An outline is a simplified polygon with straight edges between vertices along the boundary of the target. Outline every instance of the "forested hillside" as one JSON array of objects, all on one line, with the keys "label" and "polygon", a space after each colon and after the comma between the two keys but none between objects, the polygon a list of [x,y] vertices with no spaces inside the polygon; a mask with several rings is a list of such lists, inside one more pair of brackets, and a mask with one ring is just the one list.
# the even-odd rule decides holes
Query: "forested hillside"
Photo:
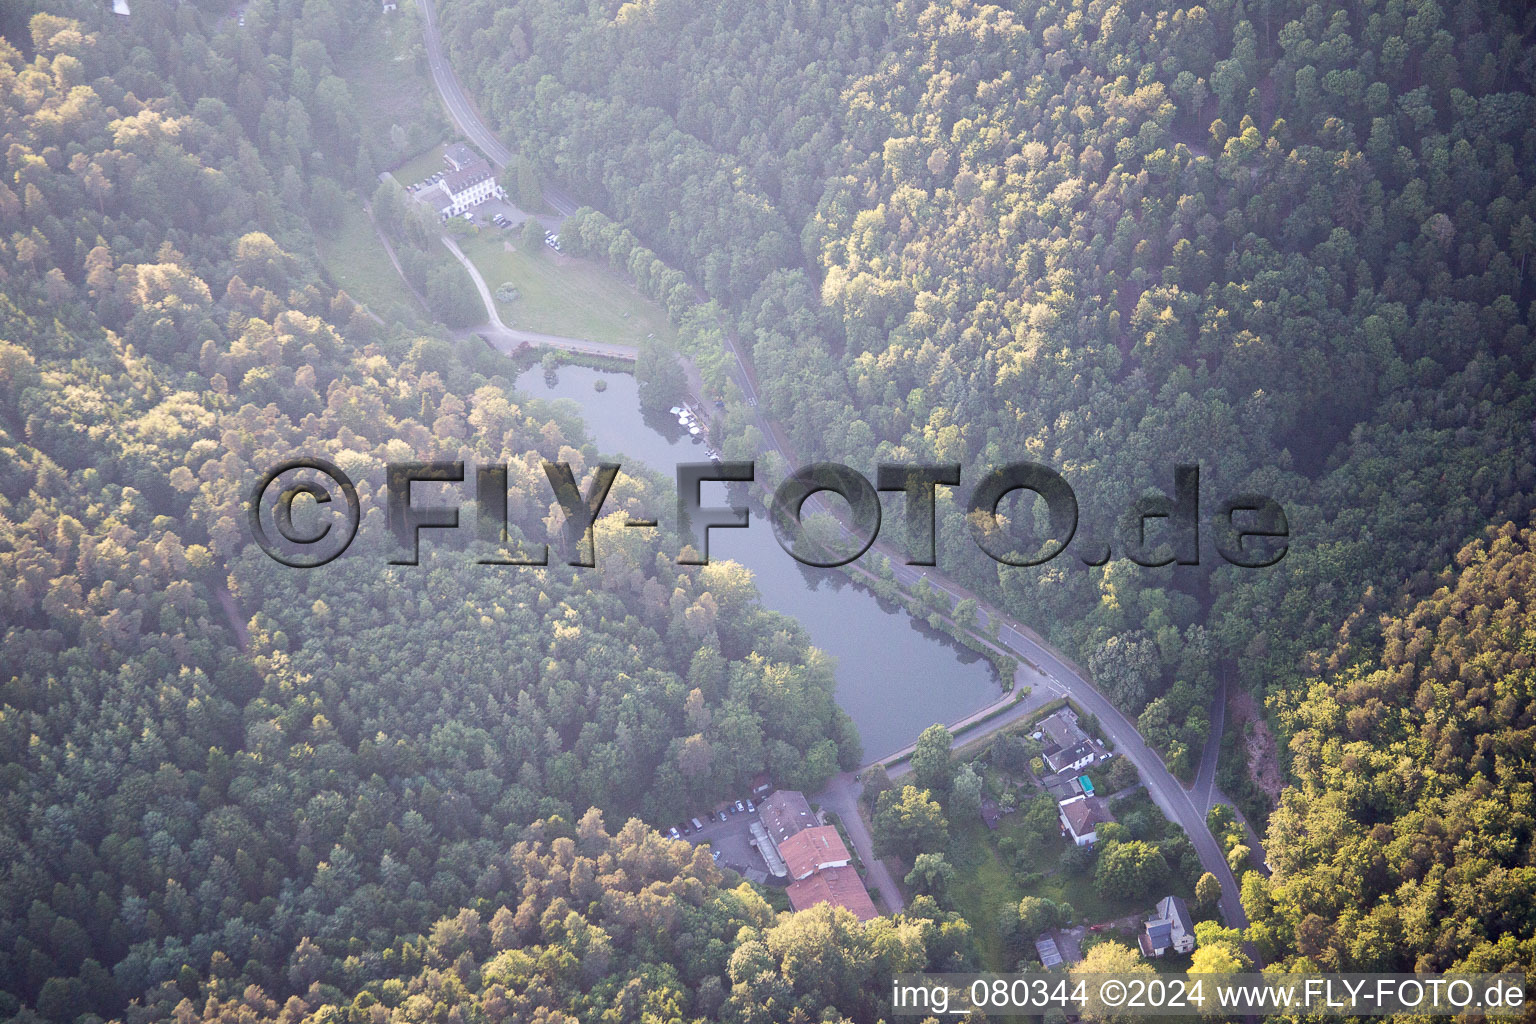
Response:
[{"label": "forested hillside", "polygon": [[142,1011],[132,1010],[125,1019],[291,1024],[299,1020],[372,1022],[520,1020],[553,1023],[582,1020],[712,1020],[744,1023],[783,1020],[868,1021],[889,1013],[887,978],[899,971],[954,969],[967,964],[968,929],[924,898],[901,918],[884,918],[863,927],[849,911],[824,906],[782,918],[747,884],[728,889],[706,852],[664,839],[635,820],[611,837],[595,810],[571,826],[557,820],[537,825],[494,861],[499,881],[471,906],[436,920],[426,935],[379,943],[330,974],[342,987],[321,982],[323,960],[310,955],[289,971],[300,993],[282,1003],[236,979],[215,976],[202,985],[165,985]]},{"label": "forested hillside", "polygon": [[1532,918],[1533,749],[1536,745],[1536,628],[1536,532],[1507,526],[1462,549],[1432,594],[1403,616],[1383,618],[1379,639],[1341,644],[1326,678],[1316,679],[1286,711],[1298,779],[1272,820],[1268,853],[1276,872],[1271,885],[1250,874],[1243,896],[1257,939],[1275,955],[1294,953],[1297,964],[1342,971],[1531,971],[1536,964],[1536,924]]},{"label": "forested hillside", "polygon": [[[760,609],[749,574],[730,564],[677,567],[674,538],[602,524],[603,568],[530,570],[472,565],[474,554],[428,538],[420,567],[386,565],[382,496],[385,462],[431,458],[510,463],[512,537],[541,542],[562,520],[539,463],[566,460],[581,481],[596,458],[578,421],[511,391],[505,363],[474,340],[458,344],[373,320],[326,280],[312,261],[311,207],[353,201],[342,188],[373,185],[367,146],[348,126],[347,86],[328,71],[344,20],[376,15],[376,4],[252,3],[246,31],[197,8],[138,5],[128,23],[95,8],[32,17],[26,36],[0,44],[0,129],[7,140],[0,190],[0,621],[0,980],[0,1016],[63,1021],[120,1014],[131,999],[214,991],[266,1016],[319,981],[347,990],[425,969],[442,984],[436,947],[414,938],[466,905],[484,913],[488,939],[464,942],[482,955],[579,928],[528,895],[518,844],[534,820],[577,822],[588,851],[565,900],[611,934],[588,970],[620,988],[672,959],[632,931],[672,926],[718,901],[718,923],[701,924],[692,978],[725,971],[742,925],[772,926],[755,896],[723,893],[713,865],[633,824],[612,850],[587,808],[659,822],[736,792],[760,769],[807,789],[860,758],[856,733],[832,700],[831,668],[791,621]],[[359,483],[363,528],[349,555],[310,573],[278,566],[249,543],[244,502],[268,467],[301,454],[332,459]],[[608,502],[618,513],[651,514],[670,497],[648,479],[623,476]],[[635,893],[650,917],[588,907],[598,891]],[[514,942],[493,913],[503,901],[520,910]],[[892,927],[921,958],[920,925]],[[522,969],[503,956],[503,982]]]},{"label": "forested hillside", "polygon": [[[517,176],[557,182],[596,208],[574,219],[569,253],[608,257],[669,311],[707,380],[723,383],[727,334],[751,356],[763,402],[805,460],[962,462],[972,483],[984,467],[1033,458],[1065,473],[1084,512],[1073,551],[1042,568],[1003,567],[978,552],[953,498],[940,499],[940,566],[1074,655],[1180,776],[1194,775],[1221,680],[1267,706],[1289,786],[1276,804],[1231,760],[1219,780],[1263,832],[1273,877],[1242,877],[1253,947],[1266,962],[1340,970],[1536,969],[1531,823],[1536,460],[1536,9],[1490,0],[942,2],[439,0],[452,61],[518,152]],[[377,172],[436,131],[432,117],[374,132],[338,69],[378,0],[135,1],[127,19],[97,0],[25,0],[0,6],[0,1018],[23,1023],[401,1024],[587,1020],[876,1021],[893,972],[977,968],[971,925],[927,895],[864,925],[841,909],[788,914],[656,827],[734,794],[759,770],[805,791],[862,761],[856,731],[834,701],[832,667],[791,620],[764,609],[741,566],[678,566],[675,536],[622,528],[623,516],[666,519],[668,482],[625,473],[609,496],[598,569],[477,565],[482,549],[429,532],[419,567],[386,563],[385,464],[429,459],[508,464],[510,540],[538,546],[563,525],[540,463],[563,460],[583,483],[600,457],[573,414],[515,392],[508,360],[433,323],[384,323],[335,286],[315,240],[372,196],[433,316],[456,325],[480,315],[459,268]],[[1275,568],[1140,567],[1127,560],[1116,517],[1181,462],[1201,463],[1207,513],[1237,490],[1274,495],[1290,515],[1290,554]],[[244,503],[264,470],[296,455],[329,458],[359,483],[363,529],[348,555],[310,572],[280,567],[250,543]],[[979,832],[980,780],[968,765],[947,806],[909,785],[874,803],[880,841],[913,861],[910,887],[944,889],[946,810]],[[757,455],[756,411],[734,402],[723,450]],[[1108,859],[1115,890],[1156,852],[1139,834]],[[1017,842],[1003,871],[1033,872]]]},{"label": "forested hillside", "polygon": [[[1208,732],[1207,706],[1220,672],[1263,697],[1298,685],[1362,599],[1387,608],[1424,586],[1483,525],[1523,517],[1535,501],[1531,255],[1536,251],[1536,57],[1532,9],[1484,0],[1378,0],[1342,5],[1315,2],[865,3],[446,1],[449,47],[518,145],[729,306],[753,358],[765,403],[805,457],[826,457],[868,470],[882,459],[964,462],[969,475],[1021,457],[1045,462],[1068,476],[1084,517],[1070,554],[1038,569],[999,566],[975,550],[955,503],[942,504],[941,564],[1076,655],[1127,713],[1147,716],[1174,771],[1189,773]],[[1175,462],[1202,465],[1205,512],[1239,489],[1271,494],[1287,508],[1293,543],[1281,565],[1261,572],[1211,564],[1150,570],[1126,562],[1115,519],[1148,486],[1170,492]],[[1109,542],[1119,556],[1102,569],[1082,565]]]}]

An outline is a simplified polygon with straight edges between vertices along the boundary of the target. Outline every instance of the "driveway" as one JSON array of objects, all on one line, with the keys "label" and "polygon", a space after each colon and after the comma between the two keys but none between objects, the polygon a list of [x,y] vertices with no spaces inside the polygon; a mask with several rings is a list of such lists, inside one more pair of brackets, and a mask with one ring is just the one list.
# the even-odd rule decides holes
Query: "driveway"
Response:
[{"label": "driveway", "polygon": [[902,893],[886,864],[875,856],[872,838],[859,812],[858,799],[863,787],[853,773],[844,772],[833,777],[822,790],[811,797],[814,802],[838,815],[866,869],[866,884],[880,893],[887,912],[893,914],[899,912],[904,905]]},{"label": "driveway", "polygon": [[485,307],[488,318],[488,328],[477,329],[477,333],[485,334],[494,346],[506,352],[512,352],[523,344],[553,348],[584,354],[632,362],[637,359],[638,349],[632,346],[551,335],[507,327],[500,318],[492,293],[479,270],[450,236],[443,235],[441,241],[469,273]]}]

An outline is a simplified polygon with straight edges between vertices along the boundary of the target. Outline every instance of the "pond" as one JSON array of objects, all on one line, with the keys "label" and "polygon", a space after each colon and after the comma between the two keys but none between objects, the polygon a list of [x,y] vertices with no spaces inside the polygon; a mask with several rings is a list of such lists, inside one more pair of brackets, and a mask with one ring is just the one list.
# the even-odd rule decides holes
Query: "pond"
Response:
[{"label": "pond", "polygon": [[[863,742],[866,763],[904,747],[930,724],[953,722],[995,700],[1001,692],[991,663],[899,608],[852,584],[841,572],[804,567],[781,549],[765,517],[754,510],[749,528],[710,531],[710,558],[733,559],[751,570],[765,606],[796,619],[816,646],[836,658],[837,700],[854,722]],[[678,462],[704,460],[704,452],[670,416],[643,416],[633,375],[562,365],[551,380],[537,364],[516,378],[519,391],[546,400],[564,399],[575,403],[599,451],[638,461],[670,478]],[[723,501],[705,486],[705,505]]]}]

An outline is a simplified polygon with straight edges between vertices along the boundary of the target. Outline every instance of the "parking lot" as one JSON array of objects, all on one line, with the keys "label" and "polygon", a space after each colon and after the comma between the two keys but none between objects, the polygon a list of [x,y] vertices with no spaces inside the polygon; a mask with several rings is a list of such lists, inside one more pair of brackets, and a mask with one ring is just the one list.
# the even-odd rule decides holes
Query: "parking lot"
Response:
[{"label": "parking lot", "polygon": [[[546,231],[558,231],[564,218],[556,214],[527,214],[509,201],[492,198],[472,207],[473,223],[485,227],[495,228],[492,218],[499,213],[510,221],[509,231],[520,231],[524,220],[530,216],[539,221]],[[406,186],[408,194],[418,201],[425,201],[435,205],[443,194],[435,186],[438,175],[434,175],[422,181],[410,183]]]},{"label": "parking lot", "polygon": [[728,813],[726,822],[721,822],[717,813],[705,825],[703,830],[682,838],[695,845],[706,843],[720,853],[719,863],[745,874],[749,871],[754,871],[766,876],[768,869],[763,857],[750,843],[750,825],[758,820],[757,815],[751,812]]}]

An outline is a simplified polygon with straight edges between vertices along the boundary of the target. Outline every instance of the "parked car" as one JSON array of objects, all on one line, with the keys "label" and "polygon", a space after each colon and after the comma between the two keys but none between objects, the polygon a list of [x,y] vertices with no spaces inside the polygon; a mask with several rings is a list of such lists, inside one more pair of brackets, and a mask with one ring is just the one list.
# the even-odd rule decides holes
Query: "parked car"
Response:
[{"label": "parked car", "polygon": [[669,829],[669,837],[675,840],[680,840],[682,837],[677,827],[675,825]]},{"label": "parked car", "polygon": [[746,801],[746,806],[749,813],[755,812],[755,805],[752,799],[748,798]]},{"label": "parked car", "polygon": [[704,823],[697,817],[692,817],[691,823],[695,832],[704,830]]},{"label": "parked car", "polygon": [[719,819],[721,822],[725,822],[729,819],[725,811],[721,811],[719,814]]},{"label": "parked car", "polygon": [[745,805],[741,799],[734,802],[734,811],[738,813],[745,811]]}]

